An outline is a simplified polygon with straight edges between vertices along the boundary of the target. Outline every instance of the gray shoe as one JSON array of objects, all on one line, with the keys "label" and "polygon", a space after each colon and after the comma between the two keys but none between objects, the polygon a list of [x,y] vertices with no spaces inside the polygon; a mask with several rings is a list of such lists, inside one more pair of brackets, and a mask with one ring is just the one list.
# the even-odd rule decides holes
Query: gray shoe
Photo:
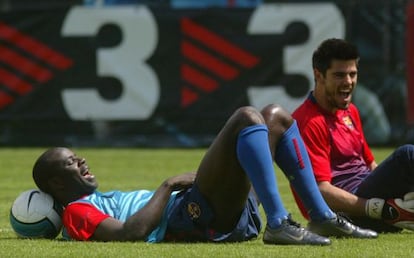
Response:
[{"label": "gray shoe", "polygon": [[348,221],[347,219],[338,214],[335,219],[319,222],[315,222],[311,221],[308,225],[307,229],[317,234],[327,237],[331,236],[333,237],[368,238],[378,238],[378,233],[372,230],[368,229],[364,229],[357,226]]},{"label": "gray shoe", "polygon": [[293,221],[290,218],[283,221],[281,226],[275,229],[271,229],[268,225],[266,228],[263,236],[263,240],[265,244],[285,245],[329,245],[332,243],[328,238],[320,236],[307,230],[303,228],[297,223]]}]

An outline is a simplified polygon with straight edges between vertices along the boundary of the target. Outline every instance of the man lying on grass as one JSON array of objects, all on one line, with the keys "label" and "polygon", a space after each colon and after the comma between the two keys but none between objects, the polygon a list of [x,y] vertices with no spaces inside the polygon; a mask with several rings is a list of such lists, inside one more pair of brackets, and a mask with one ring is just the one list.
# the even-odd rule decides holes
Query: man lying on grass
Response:
[{"label": "man lying on grass", "polygon": [[[261,220],[258,207],[260,202],[263,206],[268,220],[262,241],[268,244],[289,244],[330,245],[329,236],[342,237],[371,238],[378,237],[376,232],[359,228],[333,212],[324,201],[317,187],[307,153],[295,122],[287,112],[277,105],[269,105],[260,112],[251,107],[241,107],[232,115],[209,148],[195,173],[187,173],[166,179],[155,191],[141,190],[129,192],[114,191],[103,193],[97,191],[98,184],[95,177],[89,169],[85,159],[78,157],[69,149],[60,147],[47,150],[37,160],[33,169],[33,178],[39,189],[50,194],[65,207],[63,218],[65,230],[71,239],[102,241],[146,241],[150,242],[171,241],[190,241],[235,242],[244,241],[257,237],[261,229]],[[292,220],[281,199],[274,172],[273,160],[279,165],[304,203],[311,219],[307,229],[303,228]]]}]

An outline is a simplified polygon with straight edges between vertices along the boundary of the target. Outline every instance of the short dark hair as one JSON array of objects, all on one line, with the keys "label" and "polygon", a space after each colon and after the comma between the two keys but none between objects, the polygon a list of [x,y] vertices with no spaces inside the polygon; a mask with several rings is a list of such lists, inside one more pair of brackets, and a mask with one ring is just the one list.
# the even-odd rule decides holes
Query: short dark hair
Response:
[{"label": "short dark hair", "polygon": [[342,39],[332,38],[323,41],[313,53],[312,62],[313,69],[319,70],[322,74],[326,73],[327,69],[329,69],[333,60],[355,60],[359,61],[359,54],[358,50],[356,46]]},{"label": "short dark hair", "polygon": [[56,161],[54,160],[54,156],[56,152],[60,149],[58,146],[57,148],[53,148],[49,149],[42,154],[36,161],[33,167],[32,174],[33,179],[38,188],[44,192],[49,193],[50,193],[50,189],[48,184],[48,180],[50,179],[53,174],[53,169],[56,165]]}]

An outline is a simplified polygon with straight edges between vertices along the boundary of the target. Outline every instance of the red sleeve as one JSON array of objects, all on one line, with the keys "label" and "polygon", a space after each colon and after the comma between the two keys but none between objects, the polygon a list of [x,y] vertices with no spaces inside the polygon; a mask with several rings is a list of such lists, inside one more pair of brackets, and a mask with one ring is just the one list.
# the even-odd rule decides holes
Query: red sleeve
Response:
[{"label": "red sleeve", "polygon": [[363,158],[368,166],[374,161],[374,156],[366,140],[363,130],[362,123],[360,117],[359,112],[355,105],[352,104],[350,107],[351,116],[352,116],[358,130],[361,134],[361,139],[363,142]]},{"label": "red sleeve", "polygon": [[62,218],[63,224],[66,228],[67,232],[72,239],[79,240],[88,240],[94,233],[98,225],[105,219],[109,217],[109,215],[103,213],[92,205],[87,203],[72,203],[67,206],[64,211]]}]

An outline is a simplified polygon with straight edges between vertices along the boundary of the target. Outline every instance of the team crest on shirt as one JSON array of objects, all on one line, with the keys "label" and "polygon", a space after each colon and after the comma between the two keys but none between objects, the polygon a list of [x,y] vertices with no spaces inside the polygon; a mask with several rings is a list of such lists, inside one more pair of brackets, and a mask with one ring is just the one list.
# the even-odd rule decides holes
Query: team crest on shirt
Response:
[{"label": "team crest on shirt", "polygon": [[187,210],[189,215],[192,220],[198,219],[199,218],[201,214],[201,210],[198,204],[193,202],[190,202],[187,206]]},{"label": "team crest on shirt", "polygon": [[349,128],[352,129],[354,129],[354,126],[351,118],[349,117],[351,116],[344,116],[342,119],[344,124]]}]

